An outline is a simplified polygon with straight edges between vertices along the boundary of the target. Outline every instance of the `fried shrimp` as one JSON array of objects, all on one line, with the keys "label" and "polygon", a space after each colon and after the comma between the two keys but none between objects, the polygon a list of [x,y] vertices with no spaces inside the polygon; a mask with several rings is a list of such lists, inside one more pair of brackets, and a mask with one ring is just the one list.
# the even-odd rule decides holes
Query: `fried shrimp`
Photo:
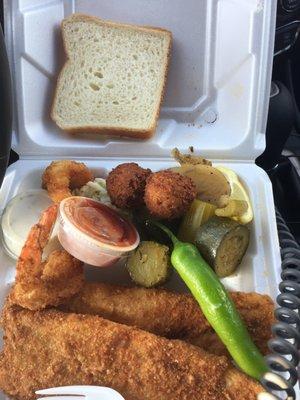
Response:
[{"label": "fried shrimp", "polygon": [[73,257],[64,250],[56,250],[52,251],[46,260],[43,260],[43,251],[48,241],[57,216],[58,205],[55,204],[46,209],[43,213],[38,223],[32,227],[22,251],[17,264],[16,279],[15,285],[11,293],[10,298],[13,303],[32,310],[42,309],[48,306],[57,306],[77,293],[82,287],[84,282],[83,269],[82,263]]},{"label": "fried shrimp", "polygon": [[43,174],[42,179],[42,187],[47,190],[50,197],[54,202],[59,202],[68,197],[72,196],[71,190],[76,189],[81,187],[94,178],[91,172],[85,164],[69,160],[61,160],[59,161],[53,161],[46,169]]}]

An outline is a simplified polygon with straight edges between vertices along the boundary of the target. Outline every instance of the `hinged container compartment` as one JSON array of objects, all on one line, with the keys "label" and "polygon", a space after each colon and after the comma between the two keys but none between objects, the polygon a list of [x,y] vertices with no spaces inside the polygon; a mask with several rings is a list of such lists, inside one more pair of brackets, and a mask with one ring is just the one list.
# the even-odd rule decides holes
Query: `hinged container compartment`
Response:
[{"label": "hinged container compartment", "polygon": [[[223,280],[226,287],[234,290],[255,291],[268,294],[275,299],[280,278],[280,257],[271,184],[265,172],[254,164],[254,160],[264,149],[272,63],[276,10],[276,2],[258,0],[45,0],[4,0],[6,41],[12,73],[15,97],[13,147],[20,155],[20,160],[9,167],[0,192],[0,203],[2,209],[15,194],[28,189],[40,188],[43,169],[54,159],[69,158],[83,161],[94,170],[96,176],[105,176],[111,168],[125,161],[132,160],[155,171],[175,165],[169,154],[175,146],[184,151],[192,145],[197,153],[235,170],[243,181],[250,195],[254,211],[254,220],[251,227],[251,243],[242,264],[236,274]],[[150,140],[140,141],[104,138],[94,134],[70,135],[59,130],[50,118],[50,109],[57,75],[64,61],[60,28],[60,20],[75,12],[84,13],[115,21],[166,28],[173,32],[173,48],[165,98],[156,133]],[[0,271],[0,299],[1,305],[14,279],[15,264],[1,248],[2,267]],[[90,278],[95,274],[103,280],[128,284],[128,278],[123,269],[112,268],[108,270],[90,270]],[[172,281],[168,286],[179,288],[179,282]]]}]

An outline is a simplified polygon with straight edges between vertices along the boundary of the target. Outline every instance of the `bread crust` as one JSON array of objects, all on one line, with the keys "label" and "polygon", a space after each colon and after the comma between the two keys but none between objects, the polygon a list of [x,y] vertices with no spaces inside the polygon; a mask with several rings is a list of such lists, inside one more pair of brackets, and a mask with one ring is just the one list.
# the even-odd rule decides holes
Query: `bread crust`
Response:
[{"label": "bread crust", "polygon": [[87,127],[69,128],[64,128],[63,131],[73,134],[84,133],[89,133],[107,135],[107,136],[116,137],[147,139],[151,137],[155,131],[155,128],[150,130],[143,130],[125,129],[113,127],[95,127],[85,126]]},{"label": "bread crust", "polygon": [[[51,118],[59,128],[66,132],[75,134],[78,133],[96,133],[109,136],[116,137],[147,139],[151,138],[155,133],[159,117],[161,106],[164,99],[166,88],[166,83],[171,59],[172,37],[172,32],[162,28],[149,26],[142,26],[130,24],[113,22],[109,20],[105,20],[92,16],[79,13],[76,13],[64,19],[61,23],[63,45],[66,57],[67,58],[57,78],[56,83],[53,100],[50,113]],[[70,54],[68,50],[64,26],[72,21],[90,21],[95,23],[98,25],[109,25],[117,27],[122,26],[128,29],[138,30],[147,32],[152,31],[152,33],[159,32],[163,32],[168,35],[169,39],[165,72],[163,81],[163,85],[161,89],[161,95],[158,104],[154,122],[150,128],[146,130],[132,129],[117,127],[94,127],[88,126],[64,128],[60,126],[55,116],[54,110],[54,106],[57,100],[58,92],[58,85],[65,69],[68,68],[69,63],[71,63],[70,58]]]}]

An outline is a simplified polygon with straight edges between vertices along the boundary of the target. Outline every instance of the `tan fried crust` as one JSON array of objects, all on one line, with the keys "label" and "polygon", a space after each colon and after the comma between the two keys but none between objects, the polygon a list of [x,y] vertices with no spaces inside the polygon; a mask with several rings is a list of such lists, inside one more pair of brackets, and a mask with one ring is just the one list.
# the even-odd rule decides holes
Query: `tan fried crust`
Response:
[{"label": "tan fried crust", "polygon": [[138,329],[111,322],[96,316],[88,316],[62,313],[53,309],[40,311],[32,311],[7,306],[3,314],[4,340],[4,349],[0,357],[0,388],[14,398],[20,400],[30,400],[35,398],[35,390],[49,387],[69,385],[102,385],[111,387],[117,390],[128,400],[222,400],[226,399],[237,400],[255,400],[257,395],[262,389],[259,384],[233,368],[227,358],[211,355],[196,347],[181,341],[162,338]]},{"label": "tan fried crust", "polygon": [[[216,334],[205,318],[198,305],[191,295],[172,292],[161,289],[148,289],[136,287],[131,288],[101,283],[86,283],[82,290],[63,305],[63,309],[70,312],[99,315],[110,320],[128,325],[132,325],[164,337],[182,339],[193,343],[211,353],[221,355],[228,355],[225,347],[218,338]],[[271,326],[274,321],[274,305],[269,296],[253,293],[231,292],[230,294],[255,343],[265,355],[268,351],[267,343],[271,336]]]}]

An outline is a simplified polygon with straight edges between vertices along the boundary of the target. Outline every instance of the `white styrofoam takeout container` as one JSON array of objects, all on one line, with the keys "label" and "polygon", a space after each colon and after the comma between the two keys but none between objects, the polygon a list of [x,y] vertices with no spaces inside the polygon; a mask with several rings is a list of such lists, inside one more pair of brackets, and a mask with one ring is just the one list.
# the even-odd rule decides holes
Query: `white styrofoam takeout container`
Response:
[{"label": "white styrofoam takeout container", "polygon": [[[265,144],[265,132],[271,75],[276,11],[276,1],[252,0],[46,0],[4,0],[6,42],[12,73],[15,98],[13,141],[13,147],[20,155],[20,160],[9,167],[0,192],[0,205],[2,210],[9,200],[19,192],[29,189],[40,188],[43,169],[54,159],[68,158],[83,161],[99,176],[105,176],[111,168],[122,162],[135,161],[142,166],[156,170],[176,165],[170,157],[170,150],[175,146],[184,151],[193,146],[197,153],[236,170],[249,191],[254,210],[250,247],[236,275],[224,279],[225,286],[233,290],[254,291],[268,294],[275,300],[280,278],[280,256],[271,184],[265,172],[254,164],[254,159],[263,151]],[[164,27],[172,31],[174,40],[166,94],[157,129],[156,135],[148,141],[139,141],[104,138],[94,134],[71,135],[60,131],[49,117],[56,77],[64,61],[60,31],[60,20],[74,12],[81,12],[116,21]],[[14,280],[15,264],[0,247],[0,306]],[[131,283],[122,265],[108,269],[87,269],[88,278],[120,283]],[[175,274],[168,287],[184,290],[184,286]]]}]

